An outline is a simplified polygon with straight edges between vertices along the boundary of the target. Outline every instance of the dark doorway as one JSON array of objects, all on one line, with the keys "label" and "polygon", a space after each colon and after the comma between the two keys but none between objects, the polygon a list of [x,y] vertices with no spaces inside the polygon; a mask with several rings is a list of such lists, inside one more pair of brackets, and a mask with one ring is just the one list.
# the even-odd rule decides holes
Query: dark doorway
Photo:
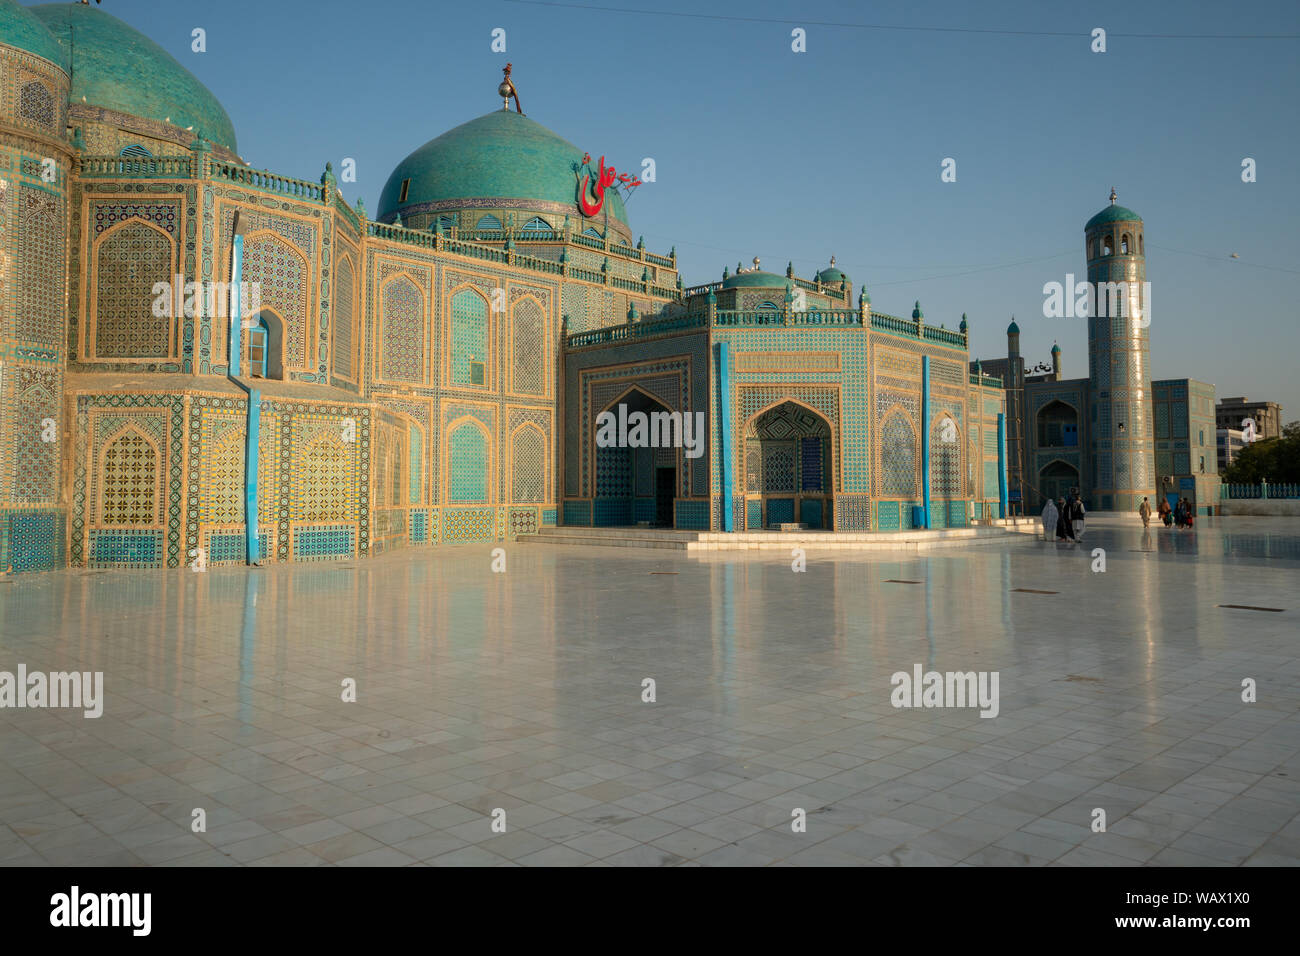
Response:
[{"label": "dark doorway", "polygon": [[670,528],[674,526],[674,518],[673,505],[675,493],[676,469],[672,468],[658,467],[656,471],[655,498],[655,523],[657,527]]}]

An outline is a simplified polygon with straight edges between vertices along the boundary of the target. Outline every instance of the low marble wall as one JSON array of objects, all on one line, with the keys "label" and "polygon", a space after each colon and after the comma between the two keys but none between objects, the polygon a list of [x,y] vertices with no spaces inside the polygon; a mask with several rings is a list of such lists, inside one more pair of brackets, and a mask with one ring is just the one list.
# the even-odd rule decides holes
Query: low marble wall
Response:
[{"label": "low marble wall", "polygon": [[1216,515],[1232,516],[1237,515],[1268,516],[1300,516],[1300,499],[1225,499],[1215,503]]}]

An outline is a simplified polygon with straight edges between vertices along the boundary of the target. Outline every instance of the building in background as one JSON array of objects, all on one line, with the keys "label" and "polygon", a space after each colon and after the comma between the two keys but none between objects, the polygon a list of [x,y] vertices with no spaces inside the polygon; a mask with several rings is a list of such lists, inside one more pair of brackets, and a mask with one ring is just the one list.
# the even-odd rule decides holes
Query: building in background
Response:
[{"label": "building in background", "polygon": [[1243,396],[1220,399],[1215,412],[1217,428],[1243,430],[1243,420],[1252,419],[1255,423],[1255,440],[1282,437],[1282,416],[1283,408],[1280,404],[1269,401],[1250,401]]},{"label": "building in background", "polygon": [[1181,496],[1196,504],[1198,514],[1205,514],[1218,501],[1220,480],[1218,471],[1217,442],[1214,414],[1214,385],[1189,379],[1153,380],[1151,387],[1154,416],[1156,448],[1155,456],[1158,493],[1174,505]]},{"label": "building in background", "polygon": [[1020,329],[1014,318],[1008,329],[1008,358],[974,361],[972,368],[1003,377],[1007,394],[1008,476],[1012,501],[1023,501],[1026,512],[1037,512],[1047,498],[1061,498],[1077,488],[1089,509],[1135,511],[1143,498],[1182,491],[1205,514],[1216,499],[1218,466],[1214,445],[1213,386],[1189,380],[1150,381],[1150,322],[1145,284],[1144,224],[1138,213],[1117,204],[1113,189],[1109,205],[1089,220],[1084,229],[1088,284],[1094,290],[1123,282],[1124,314],[1119,314],[1113,297],[1097,294],[1107,315],[1088,315],[1088,377],[1072,379],[1062,377],[1062,350],[1054,344],[1049,362],[1027,367],[1020,349]]},{"label": "building in background", "polygon": [[1216,428],[1216,435],[1217,450],[1216,455],[1219,473],[1222,476],[1230,465],[1234,462],[1246,444],[1244,431],[1227,428]]}]

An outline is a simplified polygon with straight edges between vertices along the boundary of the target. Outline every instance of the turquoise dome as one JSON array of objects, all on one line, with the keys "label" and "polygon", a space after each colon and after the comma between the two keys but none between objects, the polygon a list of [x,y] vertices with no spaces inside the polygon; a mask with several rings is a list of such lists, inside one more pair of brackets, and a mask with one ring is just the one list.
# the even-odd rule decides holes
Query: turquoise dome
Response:
[{"label": "turquoise dome", "polygon": [[192,129],[214,143],[236,152],[236,138],[230,118],[216,98],[197,78],[157,44],[126,23],[94,7],[77,3],[39,5],[30,9],[70,54],[71,89],[69,99],[73,106],[85,104],[163,123],[182,129]]},{"label": "turquoise dome", "polygon": [[1019,334],[1020,330],[1018,325],[1013,319],[1009,325],[1007,329],[1007,334]]},{"label": "turquoise dome", "polygon": [[784,288],[789,280],[786,277],[763,271],[750,271],[730,276],[722,282],[722,288],[751,287],[774,288]]},{"label": "turquoise dome", "polygon": [[1089,230],[1096,226],[1115,221],[1142,221],[1140,216],[1128,208],[1115,204],[1111,204],[1095,215],[1087,223],[1084,229]]},{"label": "turquoise dome", "polygon": [[816,278],[824,284],[829,285],[836,285],[842,282],[849,283],[849,277],[838,268],[832,266],[821,271],[817,274]]},{"label": "turquoise dome", "polygon": [[[614,186],[605,191],[605,205],[597,218],[585,220],[578,208],[575,164],[580,163],[585,152],[530,118],[513,111],[497,110],[453,128],[418,148],[398,164],[384,186],[379,203],[378,220],[387,222],[397,211],[427,204],[438,204],[437,208],[455,209],[455,201],[493,199],[530,200],[567,209],[578,221],[602,221],[607,210],[611,220],[628,224],[623,199]],[[410,179],[405,201],[399,201],[403,181]]]},{"label": "turquoise dome", "polygon": [[33,13],[12,0],[0,0],[0,42],[51,61],[67,72],[68,68],[68,50]]}]

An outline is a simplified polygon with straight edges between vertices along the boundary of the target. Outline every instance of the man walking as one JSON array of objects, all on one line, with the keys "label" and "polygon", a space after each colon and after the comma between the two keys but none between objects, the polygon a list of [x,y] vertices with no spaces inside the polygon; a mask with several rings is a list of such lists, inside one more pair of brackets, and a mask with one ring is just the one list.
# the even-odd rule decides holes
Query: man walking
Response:
[{"label": "man walking", "polygon": [[1074,534],[1075,540],[1081,540],[1084,532],[1084,525],[1086,509],[1080,497],[1076,494],[1070,504],[1070,519]]},{"label": "man walking", "polygon": [[1151,516],[1151,508],[1147,497],[1144,497],[1138,510],[1143,522],[1144,529],[1149,529],[1149,524]]}]

